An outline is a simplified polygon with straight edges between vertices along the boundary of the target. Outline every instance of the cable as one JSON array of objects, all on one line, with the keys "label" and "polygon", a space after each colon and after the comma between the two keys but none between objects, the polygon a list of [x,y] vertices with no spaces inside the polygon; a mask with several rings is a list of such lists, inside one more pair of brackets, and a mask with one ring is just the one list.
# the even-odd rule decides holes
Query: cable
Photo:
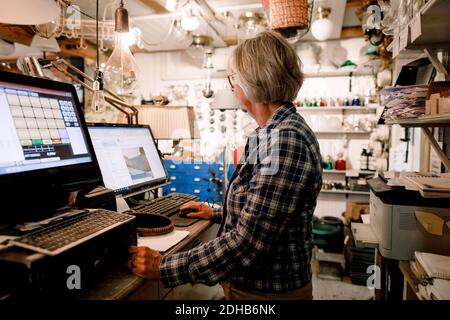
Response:
[{"label": "cable", "polygon": [[97,71],[98,73],[100,63],[99,62],[99,29],[98,24],[99,16],[98,18],[99,6],[99,0],[96,0],[96,57]]}]

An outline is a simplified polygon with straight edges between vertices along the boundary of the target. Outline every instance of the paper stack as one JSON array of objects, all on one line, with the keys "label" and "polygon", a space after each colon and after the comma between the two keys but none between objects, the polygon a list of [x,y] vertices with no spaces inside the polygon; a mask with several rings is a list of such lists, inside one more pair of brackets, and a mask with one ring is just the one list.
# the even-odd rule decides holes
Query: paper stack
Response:
[{"label": "paper stack", "polygon": [[424,299],[435,300],[450,300],[450,256],[446,256],[422,252],[415,252],[413,261],[411,261],[411,269],[416,276],[420,280],[419,289],[419,293]]},{"label": "paper stack", "polygon": [[409,118],[414,118],[425,114],[425,105],[428,89],[428,85],[413,85],[409,86],[404,86],[390,87],[386,88],[381,91],[381,102],[385,107],[382,116],[385,120],[395,120]]},{"label": "paper stack", "polygon": [[426,173],[409,173],[405,175],[406,179],[417,187],[422,196],[426,198],[450,198],[450,177],[442,175],[437,175]]}]

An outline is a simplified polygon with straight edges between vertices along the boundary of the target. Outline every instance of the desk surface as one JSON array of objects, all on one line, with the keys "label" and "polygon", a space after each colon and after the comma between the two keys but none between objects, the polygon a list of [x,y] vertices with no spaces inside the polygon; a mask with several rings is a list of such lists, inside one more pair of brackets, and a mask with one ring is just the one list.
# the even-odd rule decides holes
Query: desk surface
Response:
[{"label": "desk surface", "polygon": [[[79,298],[89,300],[117,300],[126,299],[148,281],[131,273],[127,267],[124,266],[107,274],[101,279],[99,280],[97,285],[83,295]],[[185,228],[175,227],[179,230],[187,230],[191,233],[184,239],[168,251],[163,254],[167,255],[182,251],[198,237],[202,233],[208,229],[213,223],[209,220],[201,220]]]}]

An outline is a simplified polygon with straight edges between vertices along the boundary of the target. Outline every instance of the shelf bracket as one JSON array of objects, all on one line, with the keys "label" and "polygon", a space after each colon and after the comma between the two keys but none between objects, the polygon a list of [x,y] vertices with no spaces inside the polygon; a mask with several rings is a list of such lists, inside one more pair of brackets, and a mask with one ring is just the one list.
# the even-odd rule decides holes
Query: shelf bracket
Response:
[{"label": "shelf bracket", "polygon": [[444,75],[446,81],[450,80],[450,76],[448,72],[441,62],[439,60],[435,54],[436,53],[434,53],[428,49],[424,49],[424,51],[428,58],[431,62],[433,66],[434,66],[436,70]]},{"label": "shelf bracket", "polygon": [[431,145],[446,168],[448,170],[446,171],[450,171],[450,161],[442,150],[438,143],[431,132],[430,129],[426,127],[422,127],[421,129],[427,137],[431,144]]}]

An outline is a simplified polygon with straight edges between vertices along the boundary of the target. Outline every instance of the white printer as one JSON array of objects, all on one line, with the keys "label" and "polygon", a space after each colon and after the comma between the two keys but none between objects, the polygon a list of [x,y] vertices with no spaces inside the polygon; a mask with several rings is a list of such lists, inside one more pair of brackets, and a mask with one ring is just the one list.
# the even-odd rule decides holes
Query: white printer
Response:
[{"label": "white printer", "polygon": [[423,198],[419,192],[389,187],[380,177],[368,181],[370,188],[370,225],[378,243],[378,247],[382,257],[399,260],[413,260],[414,251],[419,251],[450,255],[450,199],[441,199]]}]

